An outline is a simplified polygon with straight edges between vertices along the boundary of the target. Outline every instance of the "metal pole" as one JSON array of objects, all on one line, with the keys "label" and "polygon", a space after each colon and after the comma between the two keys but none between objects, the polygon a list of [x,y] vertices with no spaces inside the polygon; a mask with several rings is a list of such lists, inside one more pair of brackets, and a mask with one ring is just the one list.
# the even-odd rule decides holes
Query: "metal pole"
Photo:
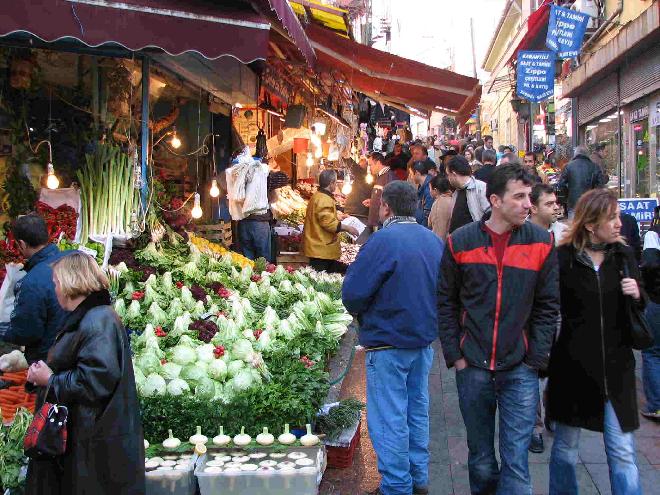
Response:
[{"label": "metal pole", "polygon": [[149,88],[150,78],[149,59],[145,56],[142,60],[142,76],[141,80],[142,88],[142,102],[141,125],[141,160],[142,182],[141,194],[142,202],[143,212],[147,211],[148,192],[149,188],[148,179],[149,139]]},{"label": "metal pole", "polygon": [[[470,18],[470,25],[471,45],[472,55],[473,73],[473,77],[477,79],[476,59],[474,38],[473,19],[474,18]],[[480,104],[477,102],[476,115],[476,134],[477,140],[481,138]]]}]

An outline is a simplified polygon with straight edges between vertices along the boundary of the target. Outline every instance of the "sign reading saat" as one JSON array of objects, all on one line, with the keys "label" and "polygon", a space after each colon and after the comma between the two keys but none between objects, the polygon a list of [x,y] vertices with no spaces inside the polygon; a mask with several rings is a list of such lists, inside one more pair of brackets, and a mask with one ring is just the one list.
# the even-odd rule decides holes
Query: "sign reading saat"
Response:
[{"label": "sign reading saat", "polygon": [[619,206],[621,211],[629,214],[636,218],[637,222],[651,222],[653,218],[654,209],[658,204],[658,200],[655,198],[622,198],[618,200]]}]

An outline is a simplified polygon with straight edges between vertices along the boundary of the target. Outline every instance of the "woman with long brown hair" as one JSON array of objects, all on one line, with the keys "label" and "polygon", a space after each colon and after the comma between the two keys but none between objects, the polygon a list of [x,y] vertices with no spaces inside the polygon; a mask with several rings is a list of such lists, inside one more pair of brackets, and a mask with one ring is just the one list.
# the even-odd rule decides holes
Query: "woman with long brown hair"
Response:
[{"label": "woman with long brown hair", "polygon": [[[620,235],[621,223],[616,195],[604,189],[595,189],[584,194],[576,204],[574,221],[558,249],[560,273],[561,329],[550,358],[547,412],[550,420],[555,422],[555,435],[550,464],[550,494],[577,494],[576,466],[581,428],[603,433],[610,474],[611,489],[614,495],[640,494],[639,473],[636,464],[633,431],[639,427],[635,385],[635,362],[631,347],[630,324],[626,307],[628,297],[641,308],[644,304],[638,281],[640,277],[634,254]],[[629,273],[632,277],[624,277],[622,273]]]}]

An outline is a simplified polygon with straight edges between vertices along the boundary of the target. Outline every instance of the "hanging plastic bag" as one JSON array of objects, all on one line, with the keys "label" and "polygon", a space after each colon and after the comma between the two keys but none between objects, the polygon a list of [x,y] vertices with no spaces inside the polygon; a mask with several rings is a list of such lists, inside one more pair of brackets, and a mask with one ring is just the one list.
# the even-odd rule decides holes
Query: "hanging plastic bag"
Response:
[{"label": "hanging plastic bag", "polygon": [[6,263],[6,275],[1,287],[0,288],[0,322],[7,323],[9,322],[14,308],[15,300],[15,296],[14,292],[16,283],[22,279],[26,274],[26,272],[22,270],[23,266],[22,264],[10,263]]}]

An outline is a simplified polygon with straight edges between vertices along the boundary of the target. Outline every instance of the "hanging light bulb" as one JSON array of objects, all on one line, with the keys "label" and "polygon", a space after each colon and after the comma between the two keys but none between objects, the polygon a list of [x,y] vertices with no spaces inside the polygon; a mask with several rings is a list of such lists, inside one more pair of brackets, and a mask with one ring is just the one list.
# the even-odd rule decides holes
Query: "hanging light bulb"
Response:
[{"label": "hanging light bulb", "polygon": [[367,169],[367,174],[365,178],[365,182],[368,184],[372,184],[374,179],[372,174],[371,173],[370,166],[368,166]]},{"label": "hanging light bulb", "polygon": [[220,192],[217,184],[217,180],[213,179],[209,193],[211,197],[215,198],[219,196]]},{"label": "hanging light bulb", "polygon": [[47,168],[47,180],[46,184],[49,189],[57,189],[59,185],[59,181],[54,171],[54,167],[52,163],[48,163]]},{"label": "hanging light bulb", "polygon": [[351,193],[352,191],[352,181],[350,176],[346,172],[344,182],[341,190],[342,194],[347,195]]},{"label": "hanging light bulb", "polygon": [[315,131],[317,135],[321,136],[325,135],[326,131],[326,123],[322,121],[317,121],[313,126]]},{"label": "hanging light bulb", "polygon": [[171,144],[172,148],[176,149],[180,148],[182,143],[177,134],[176,129],[173,129],[173,133],[172,137],[170,141],[170,146]]},{"label": "hanging light bulb", "polygon": [[203,212],[200,205],[200,197],[199,193],[195,193],[194,200],[194,205],[191,211],[191,215],[193,219],[198,219],[202,217]]},{"label": "hanging light bulb", "polygon": [[311,168],[314,164],[314,160],[311,152],[309,152],[307,153],[306,166]]}]

